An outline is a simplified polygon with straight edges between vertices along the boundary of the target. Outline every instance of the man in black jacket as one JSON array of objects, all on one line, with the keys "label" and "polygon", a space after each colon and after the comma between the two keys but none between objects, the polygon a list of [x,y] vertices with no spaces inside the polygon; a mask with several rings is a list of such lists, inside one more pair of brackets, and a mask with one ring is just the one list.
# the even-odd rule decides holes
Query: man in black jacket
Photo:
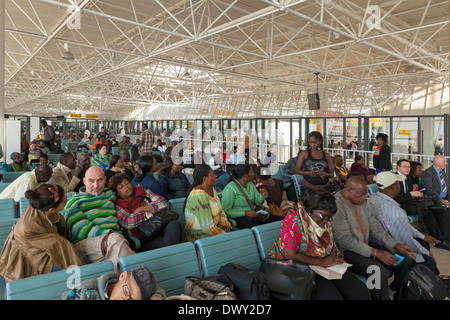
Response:
[{"label": "man in black jacket", "polygon": [[404,159],[397,160],[397,173],[406,177],[404,181],[400,182],[400,192],[394,198],[395,201],[400,204],[401,208],[406,211],[408,215],[418,215],[422,211],[423,207],[423,202],[419,201],[423,198],[423,193],[418,190],[413,190],[413,184],[411,178],[409,177],[410,169],[410,164],[408,160]]}]

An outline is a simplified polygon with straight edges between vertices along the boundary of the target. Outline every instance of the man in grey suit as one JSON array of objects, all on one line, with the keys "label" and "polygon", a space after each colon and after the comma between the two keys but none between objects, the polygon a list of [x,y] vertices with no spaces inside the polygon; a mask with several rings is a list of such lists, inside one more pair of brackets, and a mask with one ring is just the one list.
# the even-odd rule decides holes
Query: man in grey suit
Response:
[{"label": "man in grey suit", "polygon": [[[448,212],[450,207],[450,203],[449,182],[446,174],[443,170],[448,166],[447,159],[442,155],[436,155],[433,161],[433,165],[427,169],[423,171],[421,178],[422,182],[422,187],[425,188],[424,193],[435,202],[436,206],[432,210],[437,223],[440,227],[443,234],[448,236],[449,230],[443,230],[448,228]],[[443,241],[437,236],[432,234],[437,239],[441,240],[441,243],[436,244],[436,247],[450,250],[450,246],[447,242]]]}]

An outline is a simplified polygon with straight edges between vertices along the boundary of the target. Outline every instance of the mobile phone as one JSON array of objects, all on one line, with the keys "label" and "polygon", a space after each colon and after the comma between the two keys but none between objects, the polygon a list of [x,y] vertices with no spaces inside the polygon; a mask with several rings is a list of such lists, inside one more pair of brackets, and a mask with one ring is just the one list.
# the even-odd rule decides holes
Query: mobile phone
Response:
[{"label": "mobile phone", "polygon": [[266,215],[267,213],[267,212],[263,210],[260,210],[256,212],[261,215]]},{"label": "mobile phone", "polygon": [[394,255],[398,258],[399,258],[399,259],[395,265],[396,267],[398,265],[403,261],[404,257],[397,254]]},{"label": "mobile phone", "polygon": [[422,192],[426,190],[426,189],[427,188],[423,188],[418,191]]}]

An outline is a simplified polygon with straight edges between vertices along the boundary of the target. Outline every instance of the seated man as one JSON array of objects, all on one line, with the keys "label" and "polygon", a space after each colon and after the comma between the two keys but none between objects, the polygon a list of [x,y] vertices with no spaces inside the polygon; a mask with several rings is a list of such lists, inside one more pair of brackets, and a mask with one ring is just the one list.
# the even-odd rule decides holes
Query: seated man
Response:
[{"label": "seated man", "polygon": [[101,276],[97,279],[89,279],[82,282],[74,288],[65,291],[60,298],[62,300],[164,300],[166,296],[164,290],[156,286],[156,282],[153,274],[146,266],[140,266],[129,271],[124,271],[120,274],[116,273],[108,273]]},{"label": "seated man", "polygon": [[[79,177],[76,175],[74,171],[77,165],[75,157],[72,153],[64,153],[60,156],[60,160],[55,168],[53,168],[53,174],[51,179],[49,183],[51,184],[55,184],[59,185],[65,189],[65,193],[74,192],[76,187],[80,181]],[[80,174],[80,172],[78,169],[77,173]]]},{"label": "seated man", "polygon": [[27,162],[23,160],[23,155],[17,152],[13,152],[10,157],[11,161],[12,159],[14,161],[12,163],[8,165],[8,172],[18,172],[29,171],[29,166]]},{"label": "seated man", "polygon": [[89,154],[85,153],[78,153],[77,156],[77,163],[76,167],[74,171],[74,175],[76,175],[80,180],[80,181],[77,185],[74,190],[75,192],[79,192],[81,188],[85,187],[83,180],[84,180],[85,175],[86,171],[91,165],[90,157]]},{"label": "seated man", "polygon": [[405,211],[398,204],[394,199],[398,193],[402,184],[407,179],[404,175],[387,172],[381,172],[376,177],[376,181],[379,191],[371,195],[367,203],[371,210],[371,214],[378,220],[381,225],[393,238],[402,243],[408,244],[414,251],[413,259],[416,263],[423,264],[433,271],[436,275],[440,274],[435,261],[430,251],[430,245],[436,242],[435,238],[431,236],[422,234],[410,224]]},{"label": "seated man", "polygon": [[[335,195],[337,207],[337,212],[333,217],[332,226],[336,242],[343,253],[346,261],[352,265],[348,270],[366,277],[370,277],[375,271],[377,276],[377,285],[368,287],[373,300],[386,300],[390,299],[388,281],[385,268],[390,269],[394,272],[395,280],[394,287],[396,291],[395,299],[398,295],[399,289],[412,265],[411,257],[413,253],[412,248],[406,244],[402,244],[393,238],[384,230],[376,219],[370,214],[369,207],[366,202],[366,197],[368,190],[367,185],[364,180],[357,176],[353,176],[347,180],[343,190]],[[405,257],[399,265],[396,265],[399,260],[394,254],[397,253]],[[372,242],[374,238],[378,243]]]},{"label": "seated man", "polygon": [[97,262],[105,260],[111,260],[118,271],[118,261],[120,257],[135,254],[122,234],[118,221],[115,208],[116,195],[109,189],[104,189],[106,181],[105,173],[101,167],[96,166],[92,166],[87,170],[83,180],[86,187],[86,193],[82,192],[70,198],[64,210],[64,215],[69,233],[69,239],[79,251],[84,252],[91,262]]},{"label": "seated man", "polygon": [[419,190],[413,191],[413,183],[409,177],[410,169],[410,164],[408,160],[404,159],[397,160],[397,173],[404,178],[400,182],[400,187],[399,194],[395,195],[394,199],[408,215],[418,215],[422,211],[427,209],[423,207],[424,202],[417,201],[423,197],[423,193]]},{"label": "seated man", "polygon": [[334,169],[336,174],[339,178],[340,181],[344,183],[347,179],[348,174],[348,170],[344,165],[343,157],[340,155],[335,155],[334,158]]},{"label": "seated man", "polygon": [[[433,160],[433,165],[425,170],[423,172],[421,176],[421,182],[424,189],[424,194],[432,200],[435,205],[431,209],[432,212],[438,226],[443,226],[444,214],[447,214],[450,206],[450,192],[448,192],[449,185],[447,175],[443,170],[447,167],[447,159],[442,155],[436,155]],[[439,230],[430,230],[430,234],[441,241],[436,247],[450,250],[450,246],[447,241],[449,239],[444,239],[444,235],[449,233],[441,229]],[[433,234],[434,231],[438,234]]]},{"label": "seated man", "polygon": [[[19,204],[20,198],[25,197],[25,192],[28,190],[33,190],[37,187],[42,183],[49,181],[53,174],[52,168],[44,164],[40,164],[35,169],[30,172],[26,172],[16,179],[7,187],[3,191],[0,195],[0,199],[4,199],[11,198],[15,200],[15,207],[17,211],[19,208]],[[16,217],[18,217],[18,212],[16,212]]]}]

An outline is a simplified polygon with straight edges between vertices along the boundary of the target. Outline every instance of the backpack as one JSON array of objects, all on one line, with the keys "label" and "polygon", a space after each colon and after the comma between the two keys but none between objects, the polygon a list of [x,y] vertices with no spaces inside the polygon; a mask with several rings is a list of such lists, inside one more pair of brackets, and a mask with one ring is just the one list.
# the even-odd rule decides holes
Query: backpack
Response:
[{"label": "backpack", "polygon": [[404,282],[400,289],[399,299],[404,300],[450,300],[449,288],[445,284],[435,273],[425,266],[421,264],[417,264],[409,270]]},{"label": "backpack", "polygon": [[229,263],[219,268],[218,273],[227,275],[228,277],[234,285],[235,290],[238,300],[270,300],[269,288],[268,287],[268,282],[263,272],[253,270],[234,263]]}]

